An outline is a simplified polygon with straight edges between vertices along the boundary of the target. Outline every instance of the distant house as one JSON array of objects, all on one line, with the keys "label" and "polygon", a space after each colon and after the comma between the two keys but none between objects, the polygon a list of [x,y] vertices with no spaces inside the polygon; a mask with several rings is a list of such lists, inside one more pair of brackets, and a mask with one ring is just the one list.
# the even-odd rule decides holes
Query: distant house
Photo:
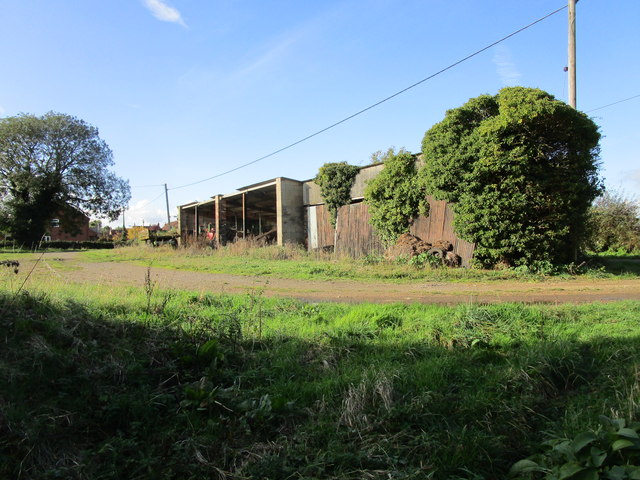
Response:
[{"label": "distant house", "polygon": [[169,223],[165,223],[163,227],[162,226],[162,231],[166,231],[177,230],[178,228],[178,221],[176,220],[177,221],[172,221]]},{"label": "distant house", "polygon": [[52,241],[92,241],[98,239],[98,233],[91,229],[89,225],[90,221],[89,217],[82,212],[70,206],[66,212],[58,211],[56,218],[52,218],[45,234],[46,239]]}]

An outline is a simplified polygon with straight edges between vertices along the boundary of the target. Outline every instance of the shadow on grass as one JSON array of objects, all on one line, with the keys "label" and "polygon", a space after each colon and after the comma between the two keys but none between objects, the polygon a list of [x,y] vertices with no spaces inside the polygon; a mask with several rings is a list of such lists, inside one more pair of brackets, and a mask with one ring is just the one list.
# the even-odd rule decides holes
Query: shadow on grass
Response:
[{"label": "shadow on grass", "polygon": [[399,323],[389,322],[376,331],[349,329],[327,332],[311,340],[279,334],[262,339],[245,334],[251,312],[220,303],[221,315],[215,318],[184,310],[182,316],[161,312],[152,315],[119,306],[111,308],[26,294],[15,298],[0,294],[0,327],[4,335],[0,366],[0,478],[70,478],[283,478],[503,478],[512,463],[534,452],[547,431],[581,431],[601,413],[635,414],[632,394],[638,387],[639,338],[596,338],[582,343],[573,337],[546,338],[543,328],[526,340],[494,342],[478,324],[469,323],[449,333],[435,331],[421,338],[399,341],[393,334]]},{"label": "shadow on grass", "polygon": [[613,255],[599,255],[594,259],[603,265],[606,272],[611,274],[618,275],[629,274],[636,275],[640,275],[640,256],[634,255],[621,256]]}]

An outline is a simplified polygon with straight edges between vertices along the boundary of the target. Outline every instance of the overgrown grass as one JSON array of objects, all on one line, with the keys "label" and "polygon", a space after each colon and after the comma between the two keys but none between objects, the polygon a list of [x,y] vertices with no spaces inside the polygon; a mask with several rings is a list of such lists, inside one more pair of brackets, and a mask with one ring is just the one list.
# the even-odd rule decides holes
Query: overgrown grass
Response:
[{"label": "overgrown grass", "polygon": [[406,261],[387,261],[382,256],[370,255],[357,260],[320,252],[308,252],[296,246],[248,248],[239,243],[216,250],[198,248],[174,250],[168,247],[154,248],[142,246],[82,252],[82,258],[90,261],[101,262],[131,262],[147,266],[151,261],[154,266],[160,268],[266,277],[326,280],[347,279],[362,281],[408,282],[416,280],[465,282],[502,280],[543,281],[550,278],[561,279],[572,279],[578,276],[590,278],[637,277],[640,273],[640,268],[628,268],[623,257],[604,263],[593,261],[577,266],[572,265],[559,268],[548,266],[543,269],[522,268],[499,270],[436,268],[425,265],[414,265]]},{"label": "overgrown grass", "polygon": [[259,289],[238,297],[159,290],[149,277],[144,288],[122,287],[108,292],[102,287],[45,283],[17,296],[6,285],[0,298],[0,478],[49,479],[53,478],[148,479],[250,478],[255,479],[315,478],[355,479],[368,478],[503,479],[512,463],[534,452],[547,433],[571,435],[596,424],[598,414],[637,420],[640,409],[640,302],[572,306],[474,305],[459,306],[310,304],[265,298]]},{"label": "overgrown grass", "polygon": [[629,255],[631,254],[623,255],[616,255],[602,254],[597,257],[604,267],[606,271],[610,272],[613,274],[622,274],[620,275],[630,274],[640,276],[640,254]]}]

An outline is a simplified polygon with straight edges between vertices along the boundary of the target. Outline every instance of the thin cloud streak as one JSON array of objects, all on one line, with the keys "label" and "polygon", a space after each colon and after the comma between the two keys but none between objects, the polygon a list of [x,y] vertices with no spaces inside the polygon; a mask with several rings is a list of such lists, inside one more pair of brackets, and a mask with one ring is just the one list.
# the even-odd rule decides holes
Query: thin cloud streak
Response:
[{"label": "thin cloud streak", "polygon": [[261,68],[266,68],[286,55],[291,45],[295,44],[298,40],[298,35],[294,34],[283,39],[265,52],[252,62],[236,71],[231,77],[233,79],[244,77]]},{"label": "thin cloud streak", "polygon": [[631,171],[629,175],[627,177],[630,181],[640,186],[640,169],[636,169],[636,170]]},{"label": "thin cloud streak", "polygon": [[186,28],[187,26],[178,10],[168,5],[162,0],[143,0],[144,6],[159,20],[179,24]]},{"label": "thin cloud streak", "polygon": [[511,52],[505,45],[496,45],[494,56],[492,60],[496,67],[497,72],[502,82],[506,86],[514,86],[519,84],[519,81],[522,75],[518,70],[516,64],[512,61]]},{"label": "thin cloud streak", "polygon": [[250,79],[254,81],[280,61],[285,60],[293,47],[302,37],[300,30],[281,37],[281,38],[258,54],[254,54],[252,58],[228,72],[222,72],[217,67],[205,68],[193,68],[179,77],[179,81],[183,86],[193,89],[211,89],[214,84],[218,86],[215,90],[225,90],[227,95],[240,88],[244,81]]}]

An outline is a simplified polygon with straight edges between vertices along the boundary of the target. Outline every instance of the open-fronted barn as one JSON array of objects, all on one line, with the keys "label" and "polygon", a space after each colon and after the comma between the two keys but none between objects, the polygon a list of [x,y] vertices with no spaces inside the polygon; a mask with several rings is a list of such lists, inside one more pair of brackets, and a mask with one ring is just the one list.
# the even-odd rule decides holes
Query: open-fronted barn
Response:
[{"label": "open-fronted barn", "polygon": [[280,177],[240,188],[235,192],[224,195],[216,195],[205,201],[187,204],[179,207],[179,230],[181,241],[186,244],[197,239],[210,240],[218,246],[240,239],[255,238],[275,241],[279,246],[288,243],[304,243],[305,239],[302,194],[302,181]]}]

